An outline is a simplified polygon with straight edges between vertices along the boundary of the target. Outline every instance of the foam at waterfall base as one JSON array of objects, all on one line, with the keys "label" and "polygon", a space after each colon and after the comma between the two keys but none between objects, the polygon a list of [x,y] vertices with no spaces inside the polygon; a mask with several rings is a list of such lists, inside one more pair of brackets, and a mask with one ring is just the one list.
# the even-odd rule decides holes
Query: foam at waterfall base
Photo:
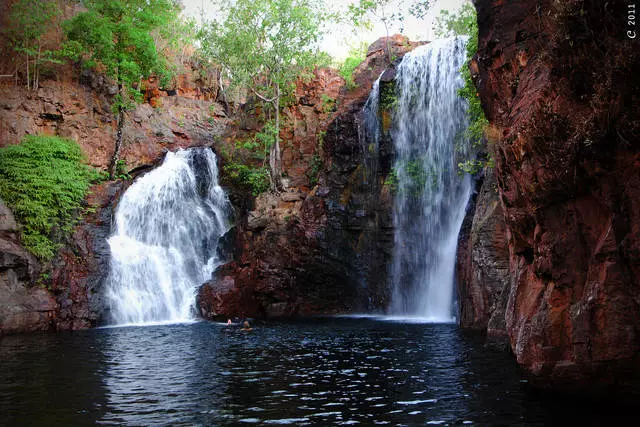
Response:
[{"label": "foam at waterfall base", "polygon": [[368,313],[355,313],[351,314],[337,315],[332,317],[338,318],[369,319],[384,322],[389,322],[411,324],[455,324],[458,320],[454,317],[447,318],[437,317],[430,317],[406,315],[366,314]]},{"label": "foam at waterfall base", "polygon": [[128,323],[108,325],[102,326],[99,329],[126,328],[141,327],[166,326],[177,325],[188,325],[197,323],[202,322],[202,319],[190,318],[180,319],[161,321],[153,321],[137,323]]}]

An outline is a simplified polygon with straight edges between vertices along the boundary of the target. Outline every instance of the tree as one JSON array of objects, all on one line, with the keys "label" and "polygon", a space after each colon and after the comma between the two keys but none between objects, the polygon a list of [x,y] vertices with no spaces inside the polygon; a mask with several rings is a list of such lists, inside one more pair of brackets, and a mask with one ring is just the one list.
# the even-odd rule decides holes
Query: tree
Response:
[{"label": "tree", "polygon": [[221,65],[232,85],[245,87],[256,97],[271,107],[275,114],[275,124],[274,136],[269,155],[270,177],[270,189],[275,192],[282,189],[282,176],[279,134],[280,130],[280,111],[282,101],[291,90],[296,78],[311,78],[310,70],[325,58],[318,51],[317,47],[322,33],[322,26],[326,17],[315,0],[238,0],[226,3],[228,12],[223,22],[212,22],[202,30],[201,35],[203,54]]},{"label": "tree", "polygon": [[[459,10],[454,13],[442,9],[439,16],[435,18],[434,31],[437,37],[443,38],[458,35],[465,35],[477,38],[477,20],[475,8],[471,3],[465,3]],[[474,54],[477,49],[477,44],[471,53]]]},{"label": "tree", "polygon": [[[125,111],[141,100],[140,81],[154,74],[166,77],[167,73],[166,63],[157,51],[153,36],[153,31],[172,21],[179,12],[179,8],[175,0],[85,0],[83,3],[88,10],[63,23],[63,27],[69,40],[65,46],[68,56],[85,59],[84,66],[100,69],[109,77],[114,79],[118,86],[118,93],[115,98],[112,110],[117,119],[117,126],[115,146],[109,167],[110,177],[114,179],[116,166],[122,144]],[[139,85],[134,90],[134,84]]]},{"label": "tree", "polygon": [[389,36],[389,27],[394,22],[403,22],[404,16],[399,12],[392,12],[393,9],[398,10],[402,9],[403,0],[358,0],[358,3],[349,5],[349,13],[356,27],[371,27],[371,20],[376,20],[380,22],[384,25],[386,36],[386,49],[389,63],[393,62],[390,45]]},{"label": "tree", "polygon": [[[60,62],[55,59],[55,51],[43,49],[43,36],[56,25],[57,19],[61,14],[56,1],[52,0],[35,1],[31,0],[19,0],[12,6],[9,16],[9,24],[5,31],[15,52],[20,56],[25,58],[26,81],[27,89],[33,88],[37,89],[39,82],[40,66],[46,62]],[[17,77],[17,66],[16,68],[16,79]]]}]

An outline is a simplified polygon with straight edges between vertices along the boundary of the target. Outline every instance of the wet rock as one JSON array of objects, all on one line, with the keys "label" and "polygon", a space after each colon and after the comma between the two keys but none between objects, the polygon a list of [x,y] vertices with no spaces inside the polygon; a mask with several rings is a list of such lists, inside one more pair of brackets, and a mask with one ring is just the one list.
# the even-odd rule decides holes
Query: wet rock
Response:
[{"label": "wet rock", "polygon": [[51,327],[51,320],[56,308],[56,303],[47,290],[34,284],[38,278],[41,270],[40,265],[35,258],[20,246],[17,238],[18,226],[11,212],[0,199],[0,335],[27,331],[46,330]]},{"label": "wet rock", "polygon": [[640,161],[640,120],[636,106],[640,100],[640,82],[636,76],[640,65],[640,52],[619,27],[619,17],[625,13],[626,1],[555,2],[550,0],[520,2],[478,0],[479,48],[473,67],[485,111],[498,136],[494,146],[495,174],[505,220],[509,254],[510,284],[502,293],[507,299],[504,319],[510,345],[519,363],[531,374],[534,385],[579,391],[596,390],[638,396],[638,380],[628,373],[640,371],[640,176],[637,172]]},{"label": "wet rock", "polygon": [[458,249],[458,260],[457,265],[459,314],[460,325],[465,328],[487,331],[490,343],[501,348],[508,344],[505,321],[506,300],[502,295],[508,295],[510,281],[509,270],[509,253],[504,216],[493,171],[489,169],[486,177],[482,183],[465,221],[471,221],[471,224],[464,224]]},{"label": "wet rock", "polygon": [[14,216],[10,209],[9,209],[0,198],[0,233],[5,232],[14,233],[19,229]]},{"label": "wet rock", "polygon": [[268,217],[264,215],[260,215],[259,213],[255,212],[251,212],[248,217],[247,224],[247,229],[252,231],[256,231],[261,230],[265,228],[269,225],[270,221]]},{"label": "wet rock", "polygon": [[111,232],[111,224],[116,204],[127,185],[122,182],[100,184],[92,187],[86,203],[93,208],[76,227],[69,241],[54,260],[49,285],[59,305],[53,321],[56,330],[74,330],[97,326],[108,320],[108,308],[104,302],[104,284],[109,271],[110,249],[107,240]]}]

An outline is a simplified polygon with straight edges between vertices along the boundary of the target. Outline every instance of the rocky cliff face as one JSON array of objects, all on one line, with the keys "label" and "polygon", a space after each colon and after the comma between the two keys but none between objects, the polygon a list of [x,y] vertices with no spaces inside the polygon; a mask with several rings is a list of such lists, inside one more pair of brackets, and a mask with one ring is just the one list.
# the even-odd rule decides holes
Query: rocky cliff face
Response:
[{"label": "rocky cliff face", "polygon": [[[494,244],[501,235],[507,236],[510,280],[504,288],[488,276],[479,288],[475,277],[469,278],[468,300],[473,302],[463,310],[463,320],[483,326],[492,315],[503,315],[491,309],[493,301],[504,300],[504,325],[515,357],[540,384],[563,388],[636,386],[633,374],[640,368],[640,162],[640,119],[637,108],[640,101],[640,52],[637,41],[626,38],[627,1],[508,2],[483,0],[476,1],[479,27],[479,50],[472,68],[487,117],[502,135],[492,148],[496,162],[495,175],[500,203],[494,209],[503,211],[506,229],[497,221],[481,224],[487,205],[480,209],[473,251],[488,251],[487,261],[497,260],[504,271],[502,249]],[[481,277],[482,265],[475,269]]]},{"label": "rocky cliff face", "polygon": [[[259,197],[250,212],[238,220],[235,261],[220,269],[217,279],[202,287],[198,300],[201,313],[206,318],[235,315],[276,317],[283,316],[338,313],[382,309],[388,302],[386,278],[393,240],[390,194],[382,183],[391,163],[383,159],[390,150],[372,150],[364,135],[362,110],[375,80],[389,64],[384,49],[387,41],[381,39],[370,47],[366,60],[355,72],[356,89],[347,91],[341,78],[326,71],[319,72],[310,84],[298,87],[298,104],[284,114],[290,119],[282,133],[284,169],[290,180],[290,188],[280,196],[264,195]],[[399,57],[416,46],[403,37],[395,36],[390,40],[394,56]],[[314,157],[318,167],[317,184],[311,182],[309,170],[313,167]],[[335,107],[326,109],[327,99],[334,100]]]},{"label": "rocky cliff face", "polygon": [[506,297],[509,291],[509,253],[504,216],[493,171],[489,170],[478,186],[479,190],[471,204],[462,228],[459,240],[457,266],[459,321],[462,327],[487,332],[488,342],[503,349],[508,343],[505,322]]},{"label": "rocky cliff face", "polygon": [[19,227],[9,209],[8,209],[0,199],[0,336],[7,333],[27,331],[45,330],[49,328],[56,309],[56,302],[50,293],[42,286],[34,285],[42,268],[35,258],[20,246],[18,237]]},{"label": "rocky cliff face", "polygon": [[[113,97],[116,93],[116,86],[103,77],[85,69],[73,78],[73,72],[59,80],[44,80],[37,91],[29,92],[24,87],[12,85],[0,86],[0,146],[17,143],[27,134],[51,134],[76,140],[81,146],[91,165],[103,169],[107,167],[114,147],[115,121],[111,108]],[[141,104],[133,111],[126,114],[123,144],[121,158],[125,163],[127,171],[150,165],[160,160],[166,151],[174,151],[180,148],[210,144],[214,136],[222,134],[227,124],[222,106],[210,101],[180,95],[170,96],[159,92],[152,98],[155,108],[148,103]]]}]

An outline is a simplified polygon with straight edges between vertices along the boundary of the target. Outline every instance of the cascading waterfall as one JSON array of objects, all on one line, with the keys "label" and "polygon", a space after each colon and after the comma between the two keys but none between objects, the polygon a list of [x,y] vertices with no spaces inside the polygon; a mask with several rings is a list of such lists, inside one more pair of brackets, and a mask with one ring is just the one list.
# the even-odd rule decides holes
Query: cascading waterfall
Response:
[{"label": "cascading waterfall", "polygon": [[223,190],[218,184],[218,173],[215,154],[209,148],[195,148],[167,154],[161,166],[135,181],[122,197],[117,207],[114,232],[108,241],[111,251],[111,263],[106,294],[115,324],[139,324],[159,322],[180,322],[192,320],[196,294],[198,286],[210,279],[213,272],[220,263],[218,252],[218,240],[230,228],[229,217],[230,204]]},{"label": "cascading waterfall", "polygon": [[434,322],[450,322],[454,320],[453,311],[454,272],[458,236],[465,214],[465,209],[472,191],[472,181],[469,176],[459,177],[457,165],[459,155],[466,155],[469,148],[463,134],[468,125],[466,115],[467,103],[456,93],[464,84],[459,72],[466,59],[466,38],[455,38],[436,41],[416,49],[405,56],[398,68],[395,81],[398,97],[391,134],[396,152],[394,170],[397,177],[397,189],[394,208],[395,244],[391,274],[393,285],[391,314],[422,317]]}]

